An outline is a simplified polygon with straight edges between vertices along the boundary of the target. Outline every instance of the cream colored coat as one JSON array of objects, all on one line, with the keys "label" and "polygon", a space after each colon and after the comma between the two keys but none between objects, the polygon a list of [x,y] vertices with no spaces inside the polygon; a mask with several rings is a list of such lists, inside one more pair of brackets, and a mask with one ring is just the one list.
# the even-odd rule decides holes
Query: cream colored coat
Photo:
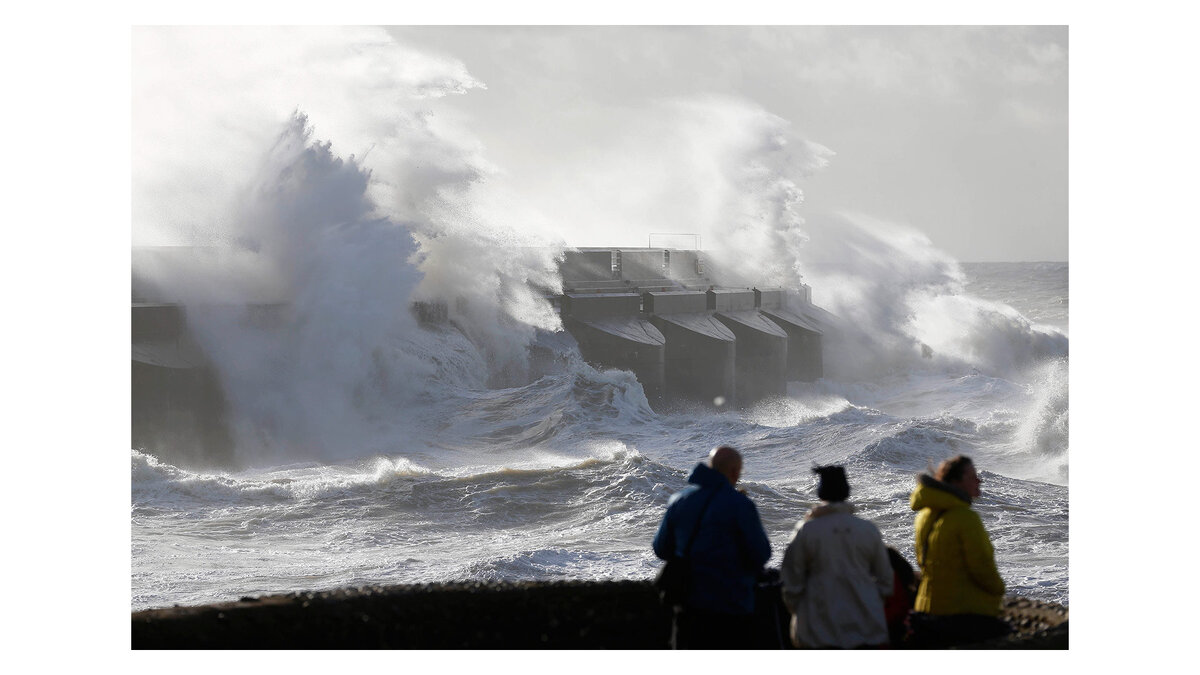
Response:
[{"label": "cream colored coat", "polygon": [[891,595],[893,588],[893,573],[885,546],[878,528],[870,522],[853,515],[854,507],[844,502],[834,502],[815,507],[796,527],[782,561],[783,600],[792,613],[791,634],[795,646],[813,648],[828,647],[849,648],[887,643],[889,638],[884,609],[884,598]]}]

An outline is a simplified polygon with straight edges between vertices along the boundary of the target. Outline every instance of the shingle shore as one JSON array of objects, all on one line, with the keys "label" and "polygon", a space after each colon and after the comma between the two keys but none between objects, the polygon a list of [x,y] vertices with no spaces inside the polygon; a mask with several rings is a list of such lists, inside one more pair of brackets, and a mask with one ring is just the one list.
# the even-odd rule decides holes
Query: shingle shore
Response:
[{"label": "shingle shore", "polygon": [[[359,648],[436,649],[666,649],[671,625],[670,610],[661,605],[650,581],[531,581],[527,582],[471,582],[369,587],[246,598],[238,601],[186,607],[181,606],[132,612],[132,649],[342,649]],[[974,647],[1009,649],[1065,649],[1068,645],[1067,607],[1020,598],[1007,598],[1004,613],[1019,629],[1015,636]],[[786,625],[787,617],[776,588],[761,588],[758,617],[763,648],[780,648],[778,627]]]}]

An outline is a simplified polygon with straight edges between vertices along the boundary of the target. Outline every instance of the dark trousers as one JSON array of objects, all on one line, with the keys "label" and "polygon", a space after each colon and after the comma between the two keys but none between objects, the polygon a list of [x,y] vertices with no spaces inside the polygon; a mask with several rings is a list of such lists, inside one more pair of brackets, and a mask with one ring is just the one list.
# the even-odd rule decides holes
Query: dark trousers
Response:
[{"label": "dark trousers", "polygon": [[756,630],[755,614],[728,614],[677,607],[675,609],[671,643],[671,649],[752,649],[760,647],[756,641]]},{"label": "dark trousers", "polygon": [[1012,632],[1009,624],[999,617],[973,614],[933,615],[917,612],[911,612],[908,619],[908,633],[903,644],[904,648],[927,649],[936,649],[954,646],[965,646],[1004,636]]}]

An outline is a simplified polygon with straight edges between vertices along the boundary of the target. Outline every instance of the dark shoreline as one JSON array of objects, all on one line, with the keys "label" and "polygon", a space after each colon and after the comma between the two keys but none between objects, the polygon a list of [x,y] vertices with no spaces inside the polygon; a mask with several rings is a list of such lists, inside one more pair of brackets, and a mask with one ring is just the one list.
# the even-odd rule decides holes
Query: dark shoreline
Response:
[{"label": "dark shoreline", "polygon": [[[661,605],[650,581],[538,581],[534,582],[486,582],[383,586],[246,598],[233,602],[143,610],[132,613],[131,647],[135,649],[665,649],[669,643],[671,612]],[[1065,606],[1021,598],[1005,598],[1004,614],[1017,628],[1016,635],[970,647],[992,649],[1068,649],[1068,610]],[[756,618],[763,636],[762,648],[778,648],[778,621],[786,621],[775,588],[764,588],[760,594],[760,611]]]}]

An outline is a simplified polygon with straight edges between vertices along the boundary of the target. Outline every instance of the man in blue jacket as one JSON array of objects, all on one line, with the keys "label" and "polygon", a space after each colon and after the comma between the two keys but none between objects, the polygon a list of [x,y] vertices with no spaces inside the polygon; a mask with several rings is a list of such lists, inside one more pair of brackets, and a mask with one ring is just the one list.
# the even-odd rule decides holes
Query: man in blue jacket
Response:
[{"label": "man in blue jacket", "polygon": [[734,487],[741,476],[742,458],[734,448],[724,446],[713,449],[706,462],[697,464],[688,480],[690,485],[672,496],[653,543],[655,555],[664,560],[674,557],[686,558],[691,562],[692,583],[683,606],[676,608],[671,647],[678,649],[700,648],[717,649],[749,648],[754,643],[752,631],[756,580],[771,553],[770,544],[753,502]]}]

